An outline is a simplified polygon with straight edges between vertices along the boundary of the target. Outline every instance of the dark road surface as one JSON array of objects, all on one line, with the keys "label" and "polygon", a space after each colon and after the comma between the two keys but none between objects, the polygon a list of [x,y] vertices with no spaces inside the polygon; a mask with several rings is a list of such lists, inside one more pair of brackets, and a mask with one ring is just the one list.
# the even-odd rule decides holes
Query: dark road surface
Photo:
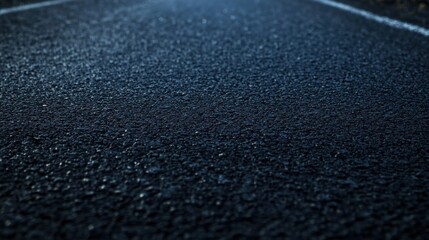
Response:
[{"label": "dark road surface", "polygon": [[101,1],[81,1],[0,16],[0,239],[145,239],[270,238],[319,239],[335,238],[396,239],[428,239],[429,228],[429,39],[414,33],[391,28],[311,1],[289,0],[182,0],[138,1],[105,0]]}]

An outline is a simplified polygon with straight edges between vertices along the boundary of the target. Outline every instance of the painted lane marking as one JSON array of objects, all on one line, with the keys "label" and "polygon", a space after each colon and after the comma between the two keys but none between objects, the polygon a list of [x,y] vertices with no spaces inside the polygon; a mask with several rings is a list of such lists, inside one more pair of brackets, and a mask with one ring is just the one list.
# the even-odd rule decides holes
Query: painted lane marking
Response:
[{"label": "painted lane marking", "polygon": [[395,28],[402,29],[414,32],[429,37],[429,29],[424,28],[416,25],[407,23],[386,17],[377,15],[370,12],[359,9],[345,4],[329,0],[313,0],[313,1],[329,6],[349,12],[363,17]]},{"label": "painted lane marking", "polygon": [[25,11],[34,9],[46,7],[54,5],[56,5],[68,2],[73,0],[56,0],[52,1],[48,1],[37,3],[22,5],[19,6],[2,9],[0,9],[0,16],[12,13]]}]

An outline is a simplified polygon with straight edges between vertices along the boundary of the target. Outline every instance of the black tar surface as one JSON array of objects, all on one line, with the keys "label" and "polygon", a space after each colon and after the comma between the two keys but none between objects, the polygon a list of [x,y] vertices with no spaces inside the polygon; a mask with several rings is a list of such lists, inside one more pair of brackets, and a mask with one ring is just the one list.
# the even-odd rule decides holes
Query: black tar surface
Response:
[{"label": "black tar surface", "polygon": [[172,239],[239,238],[253,237],[306,239],[311,238],[384,238],[423,239],[429,237],[429,131],[429,39],[417,34],[387,27],[310,1],[236,0],[104,1],[79,1],[47,8],[0,16],[0,239],[89,239],[168,238]]}]

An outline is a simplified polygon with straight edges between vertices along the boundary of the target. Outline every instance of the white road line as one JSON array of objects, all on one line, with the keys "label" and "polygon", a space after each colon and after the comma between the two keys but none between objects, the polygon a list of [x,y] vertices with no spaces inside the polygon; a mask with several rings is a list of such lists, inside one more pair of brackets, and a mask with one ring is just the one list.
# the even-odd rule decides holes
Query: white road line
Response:
[{"label": "white road line", "polygon": [[56,0],[52,1],[48,1],[30,4],[23,5],[19,6],[2,9],[0,9],[0,15],[4,15],[17,12],[25,11],[33,9],[41,8],[60,4],[71,1],[72,0]]},{"label": "white road line", "polygon": [[429,37],[429,29],[424,28],[419,26],[403,22],[386,17],[381,16],[373,14],[373,13],[356,8],[345,4],[329,0],[313,0],[316,2],[323,4],[343,10],[352,13],[366,18],[392,27],[400,29],[404,29],[410,31]]}]

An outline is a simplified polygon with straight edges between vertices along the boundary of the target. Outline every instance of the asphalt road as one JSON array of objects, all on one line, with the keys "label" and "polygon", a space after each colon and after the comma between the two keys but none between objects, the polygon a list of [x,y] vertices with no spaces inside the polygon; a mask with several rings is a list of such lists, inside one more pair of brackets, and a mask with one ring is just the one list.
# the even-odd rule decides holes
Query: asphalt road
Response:
[{"label": "asphalt road", "polygon": [[289,238],[428,239],[429,230],[429,38],[417,34],[388,27],[311,1],[289,0],[159,0],[105,0],[101,1],[81,1],[0,16],[0,239],[126,239]]}]

